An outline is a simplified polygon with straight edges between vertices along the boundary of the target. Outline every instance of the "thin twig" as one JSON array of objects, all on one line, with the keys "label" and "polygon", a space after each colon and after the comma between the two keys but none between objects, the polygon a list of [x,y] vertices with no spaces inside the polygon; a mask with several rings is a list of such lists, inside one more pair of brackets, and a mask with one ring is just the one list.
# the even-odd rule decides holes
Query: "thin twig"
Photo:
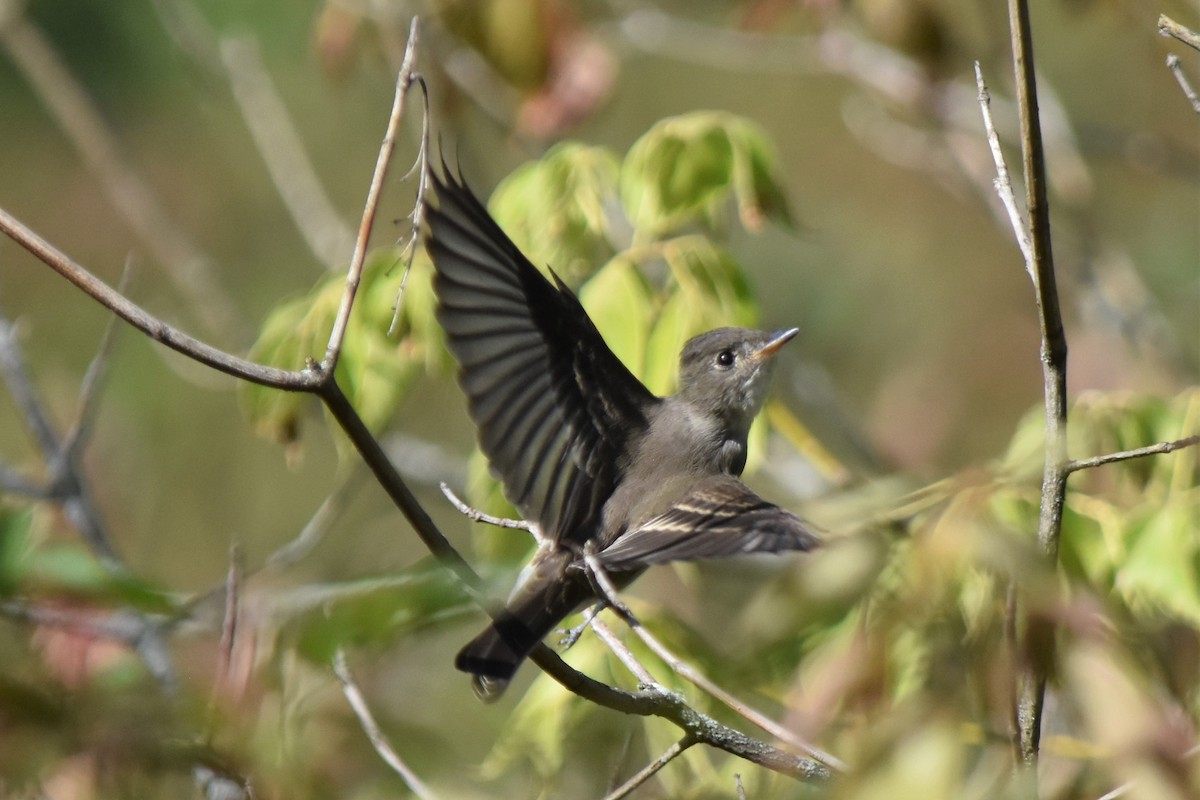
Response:
[{"label": "thin twig", "polygon": [[525,530],[535,534],[535,538],[541,538],[536,536],[536,524],[520,519],[503,518],[491,515],[474,508],[461,500],[445,482],[440,482],[439,487],[443,494],[456,509],[470,520],[499,527]]},{"label": "thin twig", "polygon": [[365,470],[357,469],[330,493],[313,514],[297,536],[274,551],[263,563],[265,569],[281,569],[291,566],[306,557],[321,540],[333,521],[346,505],[353,493],[360,487]]},{"label": "thin twig", "polygon": [[1134,782],[1128,782],[1114,788],[1112,790],[1097,798],[1097,800],[1116,800],[1126,795],[1134,786]]},{"label": "thin twig", "polygon": [[401,778],[412,793],[423,800],[431,800],[436,796],[403,761],[398,755],[377,723],[366,701],[349,671],[344,651],[340,647],[334,656],[333,665],[334,671],[341,685],[345,696],[373,747],[385,763]]},{"label": "thin twig", "polygon": [[259,384],[292,391],[311,391],[322,379],[320,373],[312,370],[294,371],[265,366],[237,357],[186,334],[146,311],[75,262],[5,210],[0,208],[0,230],[34,256],[107,308],[154,340],[196,361],[226,374]]},{"label": "thin twig", "polygon": [[980,63],[975,61],[975,70],[979,101],[988,143],[992,154],[996,170],[996,177],[993,183],[995,189],[1008,214],[1013,231],[1031,278],[1035,279],[1031,269],[1033,259],[1027,229],[1027,225],[1018,206],[1005,159],[991,113],[991,97],[984,80]]},{"label": "thin twig", "polygon": [[[62,447],[68,459],[77,459],[88,439],[98,411],[102,388],[107,375],[116,333],[118,320],[117,316],[110,316],[107,321],[95,354],[88,366],[81,383],[75,419],[63,437]],[[125,293],[131,272],[128,261],[117,289],[120,293]]]},{"label": "thin twig", "polygon": [[48,475],[44,488],[44,498],[58,504],[64,515],[79,532],[107,570],[114,574],[123,574],[127,571],[111,541],[109,533],[87,487],[87,481],[79,471],[76,447],[61,440],[44,410],[44,406],[27,371],[14,326],[0,313],[0,370],[18,407],[24,416],[25,424],[38,446]]},{"label": "thin twig", "polygon": [[1157,24],[1160,35],[1167,37],[1172,37],[1196,50],[1200,50],[1200,35],[1170,18],[1164,14],[1160,14]]},{"label": "thin twig", "polygon": [[632,653],[607,625],[602,622],[598,617],[593,616],[589,623],[595,633],[609,648],[643,686],[661,686],[649,671]]},{"label": "thin twig", "polygon": [[402,251],[402,258],[405,266],[393,305],[393,315],[388,331],[388,336],[394,336],[399,328],[403,296],[414,259],[418,248],[426,204],[425,200],[429,184],[429,171],[427,167],[431,144],[431,121],[429,92],[423,78],[418,75],[414,79],[421,89],[424,111],[422,118],[422,128],[418,153],[410,170],[402,180],[406,180],[415,174],[417,178],[417,189],[413,210],[409,215],[410,231]]},{"label": "thin twig", "polygon": [[689,736],[685,736],[673,744],[656,759],[630,778],[622,785],[605,796],[602,800],[620,800],[628,796],[651,777],[697,742],[696,738]]},{"label": "thin twig", "polygon": [[1066,463],[1065,468],[1068,473],[1097,467],[1116,462],[1144,457],[1151,455],[1164,454],[1200,443],[1200,435],[1194,435],[1178,440],[1163,442],[1138,448],[1108,454],[1085,459],[1073,460]]},{"label": "thin twig", "polygon": [[219,646],[216,685],[226,684],[229,678],[237,635],[243,566],[241,549],[236,543],[231,546],[225,588],[225,607]]},{"label": "thin twig", "polygon": [[1172,53],[1167,56],[1166,65],[1171,71],[1185,96],[1195,111],[1200,114],[1200,98],[1192,87],[1189,80],[1184,73],[1178,56]]},{"label": "thin twig", "polygon": [[392,108],[367,197],[346,279],[345,288],[321,366],[329,375],[335,372],[341,349],[347,330],[354,301],[360,283],[368,245],[382,191],[394,149],[395,140],[404,111],[408,88],[417,77],[414,72],[419,30],[418,18],[414,16],[411,23],[408,44],[397,80]]}]

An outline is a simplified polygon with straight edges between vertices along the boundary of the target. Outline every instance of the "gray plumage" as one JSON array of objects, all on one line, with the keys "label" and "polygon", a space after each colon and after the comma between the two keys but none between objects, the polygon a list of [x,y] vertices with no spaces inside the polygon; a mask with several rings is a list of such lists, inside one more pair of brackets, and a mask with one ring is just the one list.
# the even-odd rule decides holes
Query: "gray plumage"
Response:
[{"label": "gray plumage", "polygon": [[542,542],[500,616],[457,655],[456,667],[474,675],[477,695],[495,700],[531,649],[566,616],[595,595],[582,564],[583,548],[590,542],[618,585],[626,585],[651,564],[762,552],[812,549],[820,541],[800,518],[760,498],[737,479],[745,466],[747,433],[765,398],[773,354],[796,334],[795,329],[775,333],[724,327],[690,339],[680,355],[680,391],[666,399],[655,396],[614,356],[570,289],[553,272],[548,280],[515,247],[468,188],[443,168],[444,176],[432,175],[438,203],[429,207],[426,245],[435,265],[434,287],[448,347],[460,364],[459,379],[490,466],[523,516],[538,526]]}]

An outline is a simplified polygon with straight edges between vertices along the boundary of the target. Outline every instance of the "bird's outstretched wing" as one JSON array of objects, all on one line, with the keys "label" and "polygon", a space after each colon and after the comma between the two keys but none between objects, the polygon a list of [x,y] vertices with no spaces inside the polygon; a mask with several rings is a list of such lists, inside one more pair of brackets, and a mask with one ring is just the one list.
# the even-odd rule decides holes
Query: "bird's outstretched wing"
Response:
[{"label": "bird's outstretched wing", "polygon": [[821,540],[804,521],[795,515],[761,498],[737,479],[726,474],[703,480],[683,499],[666,512],[623,534],[598,554],[601,564],[613,570],[624,570],[672,561],[687,561],[754,553],[815,549]]},{"label": "bird's outstretched wing", "polygon": [[552,284],[517,249],[462,180],[454,177],[443,163],[443,176],[431,175],[438,202],[427,209],[428,231],[426,245],[436,267],[434,285],[439,301],[438,317],[446,333],[447,345],[460,364],[460,382],[468,398],[470,414],[477,425],[482,448],[512,503],[550,539],[588,536],[617,479],[615,472],[628,438],[646,427],[646,409],[659,401],[612,353],[572,292],[555,276]]}]

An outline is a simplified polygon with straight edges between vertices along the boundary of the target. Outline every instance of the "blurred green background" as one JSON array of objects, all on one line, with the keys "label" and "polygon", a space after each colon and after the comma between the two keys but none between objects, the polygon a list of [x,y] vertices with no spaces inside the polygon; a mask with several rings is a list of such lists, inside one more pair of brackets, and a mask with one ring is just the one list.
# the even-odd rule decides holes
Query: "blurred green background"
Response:
[{"label": "blurred green background", "polygon": [[[990,188],[993,169],[981,135],[971,62],[980,60],[1005,144],[1014,142],[1007,22],[998,4],[892,0],[643,4],[511,1],[404,4],[81,2],[0,3],[0,205],[110,284],[130,265],[128,294],[153,312],[217,346],[244,353],[270,309],[303,293],[349,258],[351,244],[327,229],[336,261],[314,253],[289,215],[230,88],[229,41],[253,44],[341,225],[355,228],[383,132],[409,17],[424,15],[419,63],[430,87],[434,136],[484,196],[510,171],[566,137],[621,153],[660,118],[700,109],[732,111],[762,126],[772,142],[797,227],[731,232],[731,247],[752,278],[764,326],[802,328],[775,380],[779,393],[837,458],[919,486],[1003,454],[1023,414],[1041,404],[1037,322],[1029,278]],[[1200,54],[1155,35],[1160,10],[1196,27],[1195,5],[1056,0],[1032,4],[1050,169],[1055,253],[1069,345],[1071,396],[1095,390],[1175,395],[1200,377],[1200,123],[1163,61],[1177,51],[1194,84],[1200,83]],[[326,496],[348,473],[316,413],[307,416],[301,442],[285,447],[252,435],[233,383],[189,363],[122,328],[84,465],[116,545],[134,574],[173,591],[194,592],[221,584],[235,543],[251,569],[296,535]],[[453,772],[483,759],[506,722],[502,709],[479,707],[449,663],[481,616],[451,602],[445,618],[356,661],[378,710],[417,770],[464,792],[472,777]],[[361,741],[327,674],[305,673],[269,637],[290,635],[265,623],[256,656],[272,666],[252,681],[259,723],[212,723],[233,751],[268,730],[280,737],[252,767],[273,796],[378,796],[395,786]],[[29,368],[53,418],[64,428],[74,415],[80,381],[107,321],[104,311],[8,240],[0,241],[0,311],[18,322]],[[138,235],[53,113],[47,53],[90,101],[117,149],[117,172],[143,181],[153,206],[200,257],[220,304],[208,304],[167,277],[148,237]],[[381,492],[369,485],[354,495],[312,556],[270,581],[295,588],[388,575],[423,562],[426,553]],[[446,379],[419,382],[401,406],[394,428],[434,450],[408,450],[420,495],[452,540],[469,549],[468,525],[440,498],[436,480],[463,485],[473,437],[457,388]],[[372,244],[404,239],[415,186],[399,179],[416,153],[419,107],[413,95]],[[36,477],[39,462],[10,397],[0,397],[0,459]],[[691,575],[659,570],[638,584],[638,596],[670,599],[704,631]],[[183,643],[179,667],[201,698],[216,667],[212,640]],[[0,625],[0,659],[35,670],[26,629]],[[779,501],[814,493],[784,474],[770,474]],[[39,511],[39,535],[69,541],[64,525]],[[309,716],[336,726],[298,735],[288,723]],[[504,789],[520,797],[537,791],[531,778],[509,777]],[[626,723],[609,719],[606,746],[619,751]],[[562,786],[591,786],[592,771],[564,778]],[[1019,154],[1009,146],[1009,168],[1019,175]],[[710,587],[732,582],[701,570]],[[154,222],[154,239],[177,235]]]}]

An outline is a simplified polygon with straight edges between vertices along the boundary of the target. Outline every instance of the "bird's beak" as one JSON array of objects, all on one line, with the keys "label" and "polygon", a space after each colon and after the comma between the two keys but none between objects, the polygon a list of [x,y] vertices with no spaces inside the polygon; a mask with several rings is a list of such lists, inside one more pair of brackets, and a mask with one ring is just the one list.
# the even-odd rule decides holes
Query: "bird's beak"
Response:
[{"label": "bird's beak", "polygon": [[772,356],[784,345],[796,336],[799,332],[799,328],[793,328],[775,333],[767,343],[751,354],[750,358],[756,362],[761,361]]}]

